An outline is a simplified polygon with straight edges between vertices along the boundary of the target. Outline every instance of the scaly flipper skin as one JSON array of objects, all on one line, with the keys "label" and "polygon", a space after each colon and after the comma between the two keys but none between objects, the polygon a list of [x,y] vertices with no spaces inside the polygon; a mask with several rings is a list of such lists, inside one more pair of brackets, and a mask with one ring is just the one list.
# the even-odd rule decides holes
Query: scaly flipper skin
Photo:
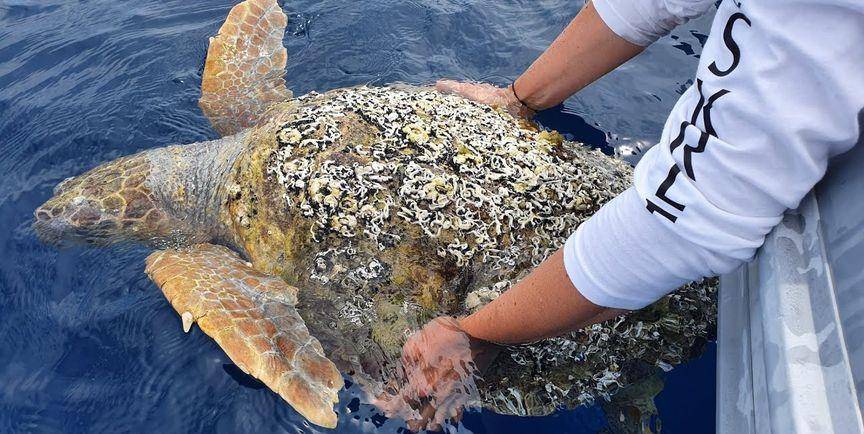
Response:
[{"label": "scaly flipper skin", "polygon": [[224,136],[231,135],[256,124],[271,104],[292,99],[292,93],[286,88],[283,76],[288,54],[281,42],[288,19],[275,0],[247,0],[233,7],[216,37],[211,37],[202,82],[202,94],[199,105],[217,132]]},{"label": "scaly flipper skin", "polygon": [[220,345],[226,353],[241,369],[262,381],[311,422],[324,427],[334,428],[338,418],[332,406],[338,402],[337,392],[343,387],[343,379],[334,364],[324,356],[320,343],[310,335],[303,320],[294,308],[297,301],[297,289],[288,285],[281,279],[261,273],[247,265],[236,253],[224,247],[210,244],[199,244],[178,250],[157,251],[147,258],[146,272],[161,289],[169,301],[182,318],[184,330],[188,331],[194,322]]}]

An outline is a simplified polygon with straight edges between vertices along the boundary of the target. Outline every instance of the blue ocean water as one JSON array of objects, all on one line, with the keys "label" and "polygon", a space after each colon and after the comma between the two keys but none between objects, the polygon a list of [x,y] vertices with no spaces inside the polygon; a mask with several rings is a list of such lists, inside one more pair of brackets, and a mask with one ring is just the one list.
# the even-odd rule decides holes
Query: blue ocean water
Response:
[{"label": "blue ocean water", "polygon": [[[0,250],[0,433],[50,432],[324,432],[306,422],[272,393],[236,369],[213,341],[196,329],[183,335],[178,317],[142,271],[147,249],[131,246],[57,251],[38,242],[30,226],[33,209],[49,197],[55,183],[114,158],[148,148],[217,138],[196,104],[208,37],[214,35],[234,1],[139,0],[121,1],[0,0]],[[363,83],[384,84],[397,81],[424,84],[445,77],[506,83],[527,67],[582,6],[581,0],[471,0],[355,1],[286,1],[283,7],[289,17],[287,83],[298,94]],[[542,124],[605,150],[637,148],[656,141],[668,111],[691,80],[710,16],[682,26],[644,54],[539,118]],[[659,401],[665,433],[712,432],[714,421],[714,352],[711,348],[704,356],[671,372]],[[604,428],[602,409],[588,407],[540,418],[516,418],[484,412],[469,413],[462,424],[447,430],[468,433],[592,433]],[[370,407],[357,404],[350,390],[343,392],[338,433],[399,432],[400,422],[381,418]]]}]

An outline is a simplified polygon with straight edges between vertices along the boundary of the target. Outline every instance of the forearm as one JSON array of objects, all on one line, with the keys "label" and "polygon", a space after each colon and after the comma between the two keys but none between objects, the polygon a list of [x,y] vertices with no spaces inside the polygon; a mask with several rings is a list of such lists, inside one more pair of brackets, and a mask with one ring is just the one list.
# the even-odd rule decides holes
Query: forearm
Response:
[{"label": "forearm", "polygon": [[533,109],[543,109],[557,105],[576,92],[617,67],[642,51],[644,47],[629,42],[615,34],[604,22],[590,1],[547,49],[515,82],[515,88],[520,99]]},{"label": "forearm", "polygon": [[475,338],[502,344],[512,344],[525,343],[560,335],[623,314],[623,310],[605,308],[594,304],[583,297],[570,281],[564,267],[562,250],[559,250],[539,266],[528,276],[496,299],[473,314],[461,320],[460,324],[464,331]]}]

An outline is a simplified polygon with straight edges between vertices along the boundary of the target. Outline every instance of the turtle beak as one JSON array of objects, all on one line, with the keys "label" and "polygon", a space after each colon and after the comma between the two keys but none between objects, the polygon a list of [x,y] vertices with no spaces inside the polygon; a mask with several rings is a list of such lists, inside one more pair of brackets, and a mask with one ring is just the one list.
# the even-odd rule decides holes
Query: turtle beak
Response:
[{"label": "turtle beak", "polygon": [[53,217],[47,204],[38,207],[34,213],[34,222],[32,226],[38,237],[42,242],[56,246],[61,248],[64,234],[68,232],[69,227],[61,220]]},{"label": "turtle beak", "polygon": [[58,184],[53,190],[53,197],[34,211],[34,222],[32,226],[40,240],[44,242],[58,247],[62,246],[67,233],[71,233],[71,226],[63,214],[65,208],[60,202],[59,198],[65,190],[64,186],[68,186],[75,177],[70,177]]}]

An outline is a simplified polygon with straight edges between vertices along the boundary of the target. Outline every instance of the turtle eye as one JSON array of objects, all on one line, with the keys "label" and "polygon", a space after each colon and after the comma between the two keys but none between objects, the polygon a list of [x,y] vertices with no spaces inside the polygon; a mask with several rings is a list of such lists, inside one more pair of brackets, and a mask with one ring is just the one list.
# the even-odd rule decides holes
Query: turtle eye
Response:
[{"label": "turtle eye", "polygon": [[45,210],[43,207],[39,207],[34,213],[34,215],[37,221],[47,221],[51,219],[52,217],[49,211]]}]

